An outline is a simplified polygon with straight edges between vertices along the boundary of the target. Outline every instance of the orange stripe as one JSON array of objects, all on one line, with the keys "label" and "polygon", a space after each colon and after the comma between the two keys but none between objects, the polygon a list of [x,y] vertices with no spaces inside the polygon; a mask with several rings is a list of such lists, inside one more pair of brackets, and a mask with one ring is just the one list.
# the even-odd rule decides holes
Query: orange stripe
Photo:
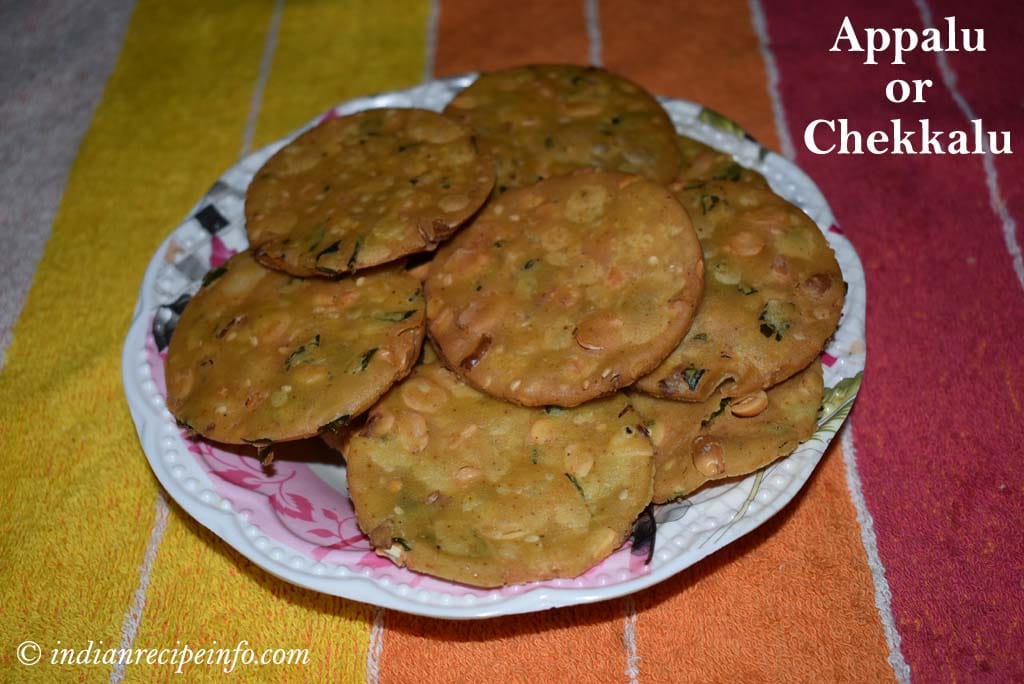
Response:
[{"label": "orange stripe", "polygon": [[604,62],[607,67],[634,79],[657,94],[693,100],[729,116],[765,145],[777,149],[778,143],[766,81],[766,73],[746,0],[686,3],[664,2],[644,2],[641,17],[637,4],[628,0],[604,0],[600,6],[600,18],[603,36]]},{"label": "orange stripe", "polygon": [[621,600],[594,605],[479,621],[441,621],[388,612],[385,623],[386,631],[381,668],[381,682],[523,682],[529,678],[536,682],[602,683],[623,680],[626,659],[622,638],[625,609]]},{"label": "orange stripe", "polygon": [[846,484],[841,450],[837,441],[807,485],[789,506],[759,529],[679,575],[638,596],[637,648],[645,666],[668,681],[891,681],[894,675],[887,662],[887,649],[874,602],[871,580]]},{"label": "orange stripe", "polygon": [[[539,681],[605,682],[622,680],[625,667],[625,653],[622,641],[624,606],[619,602],[476,622],[448,622],[387,612],[381,662],[381,682],[423,681],[427,682],[522,681],[526,673],[540,672]],[[527,63],[548,62],[586,62],[588,45],[582,3],[555,3],[533,0],[515,3],[466,0],[444,0],[439,17],[435,72],[439,75],[493,69]]]},{"label": "orange stripe", "polygon": [[505,2],[469,0],[444,0],[441,4],[436,48],[435,71],[438,76],[474,71],[490,70],[529,63],[560,62],[586,63],[588,46],[582,1],[570,3],[541,0],[522,0],[518,2]]}]

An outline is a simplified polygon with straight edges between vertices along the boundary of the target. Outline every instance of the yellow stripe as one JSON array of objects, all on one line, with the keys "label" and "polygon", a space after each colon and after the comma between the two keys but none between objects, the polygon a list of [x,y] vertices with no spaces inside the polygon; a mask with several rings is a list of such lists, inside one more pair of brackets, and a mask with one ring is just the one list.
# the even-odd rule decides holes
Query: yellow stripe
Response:
[{"label": "yellow stripe", "polygon": [[[146,616],[135,643],[140,646],[159,646],[178,639],[202,646],[216,640],[219,647],[231,647],[245,638],[253,649],[309,647],[309,663],[302,669],[274,667],[270,673],[253,667],[234,672],[234,677],[258,679],[279,678],[343,681],[365,681],[372,612],[368,606],[307,591],[277,580],[244,559],[174,507],[151,579]],[[368,93],[416,84],[421,78],[425,55],[426,3],[393,5],[382,11],[380,3],[365,1],[341,3],[291,1],[285,5],[273,64],[266,86],[254,142],[257,147],[272,141],[338,102]],[[193,677],[215,676],[217,668],[191,667],[186,671]],[[150,673],[144,668],[129,668],[129,678],[145,679]]]},{"label": "yellow stripe", "polygon": [[[366,605],[305,590],[271,576],[233,550],[174,505],[151,581],[144,620],[136,639],[136,647],[175,647],[177,640],[194,648],[233,648],[244,640],[257,655],[267,649],[309,648],[307,664],[296,666],[238,666],[231,676],[238,681],[321,681],[344,682],[365,681],[365,667],[372,612]],[[223,679],[221,667],[189,665],[182,669],[189,681]],[[136,665],[128,668],[126,681],[150,681],[154,674],[151,668]]]},{"label": "yellow stripe", "polygon": [[153,520],[156,483],[143,457],[122,394],[119,355],[146,263],[160,241],[238,153],[271,7],[268,3],[141,0],[130,22],[122,51],[72,170],[51,236],[14,336],[0,380],[0,596],[5,618],[0,622],[0,680],[79,676],[108,677],[110,667],[22,667],[14,657],[14,645],[31,638],[44,646],[85,647],[90,640],[117,647],[124,617],[139,581],[139,569]]},{"label": "yellow stripe", "polygon": [[255,138],[256,146],[264,145],[284,135],[329,107],[352,98],[415,85],[421,81],[425,62],[426,35],[429,7],[427,0],[400,3],[371,0],[351,0],[341,3],[293,1],[286,5],[282,20],[280,40],[273,64]]}]

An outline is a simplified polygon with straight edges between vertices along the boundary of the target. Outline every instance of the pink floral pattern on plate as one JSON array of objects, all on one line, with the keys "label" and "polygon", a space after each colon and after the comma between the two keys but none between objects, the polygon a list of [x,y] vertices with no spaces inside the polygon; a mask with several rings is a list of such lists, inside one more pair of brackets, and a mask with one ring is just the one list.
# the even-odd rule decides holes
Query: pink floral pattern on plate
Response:
[{"label": "pink floral pattern on plate", "polygon": [[[181,431],[181,436],[189,452],[212,478],[216,492],[239,510],[247,511],[249,521],[277,542],[318,562],[343,566],[354,572],[414,587],[461,595],[468,592],[484,595],[492,592],[434,578],[399,567],[374,553],[368,539],[358,528],[353,507],[347,493],[326,481],[297,453],[264,467],[252,447],[214,444]],[[534,587],[551,586],[597,587],[643,575],[650,571],[644,557],[631,554],[628,542],[602,563],[575,579],[562,579],[504,588],[497,591],[503,595],[513,595]],[[164,367],[166,352],[158,352],[151,333],[146,344],[148,363],[159,394],[166,398]],[[295,443],[313,454],[321,454],[327,448],[307,442]],[[338,471],[337,482],[342,479],[343,467],[340,456],[332,466]],[[227,258],[220,254],[220,264]]]},{"label": "pink floral pattern on plate", "polygon": [[[840,233],[826,201],[812,181],[797,166],[738,135],[705,122],[698,104],[664,98],[662,102],[679,131],[694,136],[764,174],[779,193],[800,206],[824,229],[850,285],[843,320],[824,357],[827,407],[815,435],[790,456],[742,480],[708,487],[684,501],[656,507],[657,541],[648,566],[647,555],[633,555],[628,544],[581,577],[482,591],[407,571],[374,554],[355,522],[341,460],[316,442],[302,442],[282,458],[282,448],[272,469],[264,469],[252,450],[187,439],[166,409],[162,352],[191,293],[197,290],[204,272],[247,246],[244,225],[244,191],[260,166],[287,141],[283,139],[256,152],[229,168],[154,254],[147,269],[121,360],[126,396],[146,457],[168,493],[184,510],[251,561],[290,582],[322,592],[423,615],[450,618],[481,618],[591,602],[625,595],[664,580],[762,524],[790,501],[805,483],[852,406],[865,362],[864,328],[866,299],[863,269],[853,247]],[[412,88],[349,101],[324,114],[324,119],[374,107],[419,106],[439,110],[474,78],[473,74],[434,81]],[[319,116],[293,135],[320,121]]]}]

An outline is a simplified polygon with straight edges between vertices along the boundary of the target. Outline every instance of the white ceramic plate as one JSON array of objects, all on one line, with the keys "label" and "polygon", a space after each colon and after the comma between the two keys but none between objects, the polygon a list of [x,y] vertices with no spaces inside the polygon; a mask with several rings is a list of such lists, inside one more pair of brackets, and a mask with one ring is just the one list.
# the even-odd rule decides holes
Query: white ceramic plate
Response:
[{"label": "white ceramic plate", "polygon": [[159,248],[149,263],[123,353],[123,379],[128,402],[146,456],[164,489],[188,513],[253,562],[281,579],[322,592],[411,613],[447,618],[481,618],[599,601],[632,593],[670,577],[754,529],[784,507],[803,486],[848,413],[859,386],[864,363],[865,280],[861,264],[850,243],[836,231],[830,208],[814,183],[789,161],[760,147],[730,121],[691,102],[661,98],[679,131],[734,155],[738,161],[763,173],[776,191],[805,210],[822,229],[835,251],[849,289],[841,326],[823,356],[826,389],[825,408],[817,433],[790,456],[744,479],[704,489],[683,502],[656,507],[656,546],[649,564],[646,553],[632,553],[629,543],[580,578],[517,585],[497,590],[481,590],[413,573],[376,556],[356,525],[340,460],[326,457],[313,441],[297,445],[298,457],[278,459],[268,473],[247,450],[227,451],[185,436],[164,404],[163,360],[167,338],[188,297],[197,290],[204,272],[246,247],[243,205],[246,186],[260,166],[289,139],[323,119],[374,107],[413,106],[439,110],[476,76],[471,74],[344,103],[281,140],[250,155],[226,172]]}]

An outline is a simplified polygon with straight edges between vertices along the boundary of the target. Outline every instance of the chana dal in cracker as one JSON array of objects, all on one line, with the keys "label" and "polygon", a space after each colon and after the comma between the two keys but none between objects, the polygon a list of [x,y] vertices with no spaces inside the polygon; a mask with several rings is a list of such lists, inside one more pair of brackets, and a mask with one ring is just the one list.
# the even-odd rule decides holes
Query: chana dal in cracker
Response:
[{"label": "chana dal in cracker", "polygon": [[[349,492],[358,522],[378,554],[414,571],[484,588],[583,574],[621,546],[646,506],[688,495],[711,480],[747,474],[787,454],[813,433],[822,393],[822,370],[815,360],[838,323],[846,287],[825,237],[805,214],[773,193],[763,176],[716,149],[678,134],[656,99],[635,84],[599,68],[540,64],[483,74],[440,114],[416,109],[377,109],[324,121],[285,146],[260,169],[247,191],[245,212],[251,247],[211,273],[182,315],[170,344],[166,368],[168,406],[180,422],[211,441],[265,445],[317,435],[346,457]],[[426,328],[435,346],[422,344]]]},{"label": "chana dal in cracker", "polygon": [[688,495],[710,481],[749,474],[792,452],[798,445],[813,434],[823,393],[821,364],[816,361],[806,369],[771,389],[736,399],[718,393],[702,403],[670,401],[635,393],[631,399],[655,445],[655,464],[654,503],[663,503]]},{"label": "chana dal in cracker", "polygon": [[701,295],[703,271],[700,248],[686,212],[664,187],[639,177],[610,172],[587,171],[554,178],[496,197],[472,224],[438,252],[426,281],[429,331],[446,363],[466,381],[490,395],[528,406],[548,405],[573,406],[631,384],[658,365],[684,336]]},{"label": "chana dal in cracker", "polygon": [[489,156],[478,153],[471,132],[466,127],[435,112],[418,109],[376,109],[327,120],[287,144],[260,169],[248,188],[245,205],[247,234],[258,259],[267,266],[299,276],[337,276],[395,260],[413,253],[432,250],[478,210],[494,186],[494,166]]},{"label": "chana dal in cracker", "polygon": [[613,552],[626,539],[636,518],[650,501],[653,472],[652,447],[626,397],[620,394],[572,409],[523,408],[495,399],[469,387],[439,362],[419,366],[375,406],[362,429],[352,436],[345,448],[349,486],[358,521],[379,554],[410,569],[470,585],[487,587],[581,574]]},{"label": "chana dal in cracker", "polygon": [[692,218],[703,249],[705,264],[704,296],[694,320],[684,340],[655,371],[638,383],[638,388],[657,397],[703,402],[720,389],[729,397],[740,397],[772,386],[788,378],[816,358],[837,327],[845,296],[845,284],[834,254],[820,230],[806,214],[765,187],[740,181],[692,180],[675,183],[674,192]]},{"label": "chana dal in cracker", "polygon": [[207,277],[207,282],[187,305],[171,339],[166,363],[167,405],[178,420],[203,436],[222,443],[264,445],[307,437],[341,426],[370,407],[395,381],[406,375],[419,354],[424,332],[424,305],[419,282],[396,266],[346,280],[300,279],[262,267],[248,250],[235,256]]},{"label": "chana dal in cracker", "polygon": [[658,182],[667,183],[674,179],[680,163],[673,124],[657,100],[637,85],[621,77],[598,68],[567,65],[532,65],[482,74],[474,83],[458,94],[446,108],[445,113],[463,122],[473,129],[483,149],[494,157],[497,165],[497,192],[501,192],[579,169],[592,167],[641,175]]}]

